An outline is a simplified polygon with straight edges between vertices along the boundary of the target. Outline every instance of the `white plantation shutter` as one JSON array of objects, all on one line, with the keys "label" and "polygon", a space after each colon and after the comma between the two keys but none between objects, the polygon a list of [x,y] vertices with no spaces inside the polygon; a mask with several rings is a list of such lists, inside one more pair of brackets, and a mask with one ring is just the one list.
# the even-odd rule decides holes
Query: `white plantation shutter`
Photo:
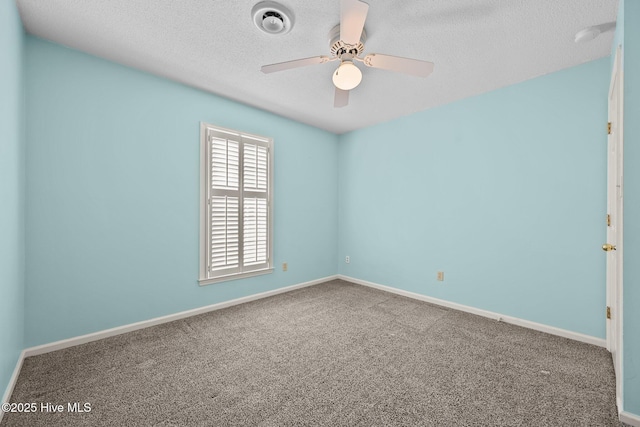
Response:
[{"label": "white plantation shutter", "polygon": [[268,237],[267,230],[268,220],[267,197],[268,169],[268,150],[266,146],[245,142],[244,146],[243,167],[243,186],[244,192],[243,207],[243,257],[245,265],[266,264],[268,256]]},{"label": "white plantation shutter", "polygon": [[239,168],[240,163],[239,152],[240,143],[236,141],[211,137],[211,163],[212,187],[215,189],[221,189],[238,190],[240,177]]},{"label": "white plantation shutter", "polygon": [[240,194],[239,190],[240,174],[240,142],[216,137],[212,135],[210,139],[211,182],[210,213],[210,247],[209,270],[214,271],[222,269],[237,268],[239,264],[239,237],[240,221],[239,208]]},{"label": "white plantation shutter", "polygon": [[239,263],[239,225],[240,221],[239,212],[239,201],[238,197],[217,196],[211,197],[211,240],[210,263],[211,270],[217,270],[225,268],[238,267]]},{"label": "white plantation shutter", "polygon": [[244,145],[244,178],[243,185],[245,191],[250,191],[267,192],[267,170],[268,164],[267,160],[268,152],[267,147],[246,143]]},{"label": "white plantation shutter", "polygon": [[207,172],[202,176],[203,218],[203,230],[200,283],[210,283],[239,276],[258,274],[272,271],[271,250],[272,246],[271,233],[271,148],[272,140],[265,138],[247,135],[202,124],[203,169]]},{"label": "white plantation shutter", "polygon": [[268,251],[267,250],[268,244],[267,223],[268,219],[267,214],[267,203],[266,199],[260,198],[244,198],[244,204],[243,245],[244,249],[243,253],[244,265],[253,265],[267,262]]}]

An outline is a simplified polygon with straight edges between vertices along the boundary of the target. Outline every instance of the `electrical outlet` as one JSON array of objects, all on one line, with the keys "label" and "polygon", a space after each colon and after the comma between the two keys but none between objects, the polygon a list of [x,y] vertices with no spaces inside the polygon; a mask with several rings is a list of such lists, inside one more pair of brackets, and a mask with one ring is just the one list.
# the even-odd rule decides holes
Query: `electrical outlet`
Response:
[{"label": "electrical outlet", "polygon": [[440,281],[444,281],[444,273],[445,272],[439,271],[437,273],[437,280]]},{"label": "electrical outlet", "polygon": [[285,273],[288,269],[288,265],[285,261],[282,265],[282,271],[285,271]]},{"label": "electrical outlet", "polygon": [[350,262],[350,256],[347,255],[345,258],[345,263],[349,264]]}]

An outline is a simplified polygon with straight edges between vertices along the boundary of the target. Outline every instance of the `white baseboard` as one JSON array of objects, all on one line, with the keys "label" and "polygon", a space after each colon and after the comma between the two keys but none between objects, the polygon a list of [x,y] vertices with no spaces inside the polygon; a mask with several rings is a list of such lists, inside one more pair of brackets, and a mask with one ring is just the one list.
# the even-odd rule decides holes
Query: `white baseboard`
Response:
[{"label": "white baseboard", "polygon": [[[4,394],[0,403],[10,402],[10,399],[16,384],[25,356],[25,351],[23,350],[20,354],[17,362]],[[4,412],[0,410],[0,424],[4,414]]]},{"label": "white baseboard", "polygon": [[640,416],[635,414],[623,411],[619,413],[619,417],[620,421],[635,427],[640,427]]},{"label": "white baseboard", "polygon": [[606,340],[604,339],[562,329],[530,321],[468,306],[403,290],[338,274],[339,279],[353,283],[378,289],[415,299],[473,314],[508,323],[551,334],[602,347],[606,347]]},{"label": "white baseboard", "polygon": [[[618,414],[621,414],[623,411],[623,405],[622,401],[621,396],[617,394],[617,383],[616,385],[616,406]],[[616,374],[616,383],[618,379]]]},{"label": "white baseboard", "polygon": [[272,296],[336,279],[339,277],[335,275],[311,281],[272,290],[206,306],[169,315],[138,322],[92,333],[37,346],[31,347],[24,350],[24,357],[28,357],[42,354],[102,339],[137,330],[205,313]]}]

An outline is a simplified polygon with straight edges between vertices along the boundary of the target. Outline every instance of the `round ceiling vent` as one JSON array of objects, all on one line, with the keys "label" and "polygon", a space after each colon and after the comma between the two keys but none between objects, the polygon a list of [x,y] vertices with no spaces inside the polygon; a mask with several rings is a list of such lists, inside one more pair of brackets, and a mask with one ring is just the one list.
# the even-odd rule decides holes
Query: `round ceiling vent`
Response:
[{"label": "round ceiling vent", "polygon": [[269,1],[265,1],[255,5],[252,10],[252,17],[257,28],[268,34],[285,34],[290,31],[293,25],[293,17],[290,11],[283,6],[275,2]]}]

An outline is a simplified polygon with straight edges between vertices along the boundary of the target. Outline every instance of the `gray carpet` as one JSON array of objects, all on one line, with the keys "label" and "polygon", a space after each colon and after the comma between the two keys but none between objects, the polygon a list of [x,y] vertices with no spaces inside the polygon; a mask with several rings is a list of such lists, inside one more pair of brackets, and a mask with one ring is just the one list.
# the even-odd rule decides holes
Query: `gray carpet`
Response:
[{"label": "gray carpet", "polygon": [[[360,426],[386,425],[419,426],[618,426],[612,363],[609,353],[604,349],[340,281],[334,281],[230,308],[26,359],[11,401],[65,404],[65,413],[5,414],[1,426],[221,426],[232,425],[269,426],[339,425]],[[91,412],[81,414],[66,412],[67,402],[91,403]]]}]

